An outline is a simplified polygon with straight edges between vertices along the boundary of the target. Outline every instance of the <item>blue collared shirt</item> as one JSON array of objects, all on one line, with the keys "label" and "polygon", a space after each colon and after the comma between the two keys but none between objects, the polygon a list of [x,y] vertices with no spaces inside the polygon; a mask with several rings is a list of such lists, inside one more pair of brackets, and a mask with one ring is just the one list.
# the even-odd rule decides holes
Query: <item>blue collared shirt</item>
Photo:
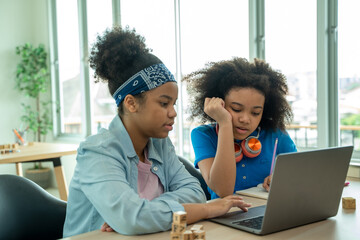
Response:
[{"label": "blue collared shirt", "polygon": [[[294,143],[288,134],[279,130],[274,131],[268,130],[261,130],[258,140],[259,139],[262,145],[261,152],[259,156],[252,158],[247,157],[244,155],[241,161],[236,164],[236,179],[234,193],[239,190],[240,190],[256,186],[264,181],[265,178],[270,175],[270,172],[275,141],[278,137],[278,143],[276,151],[276,155],[289,152],[296,152],[297,149]],[[191,138],[195,154],[195,167],[198,168],[198,162],[208,158],[214,158],[216,154],[217,148],[218,137],[216,133],[215,125],[203,125],[194,129],[191,133]],[[220,197],[208,187],[208,189],[212,199]],[[251,134],[251,136],[256,136],[258,132],[256,131]]]},{"label": "blue collared shirt", "polygon": [[185,211],[181,203],[201,203],[206,202],[205,196],[197,179],[190,175],[178,158],[174,148],[169,138],[159,139],[150,139],[147,145],[148,151],[148,158],[152,163],[151,171],[158,176],[164,188],[164,193],[151,201],[140,198],[137,192],[138,174],[137,166],[139,159],[135,151],[130,138],[120,118],[116,116],[111,123],[108,130],[102,128],[98,134],[89,137],[78,147],[77,163],[73,177],[70,183],[66,217],[63,234],[66,237],[99,229],[105,221],[117,232],[128,235],[142,234],[169,230],[171,227],[173,211]]}]

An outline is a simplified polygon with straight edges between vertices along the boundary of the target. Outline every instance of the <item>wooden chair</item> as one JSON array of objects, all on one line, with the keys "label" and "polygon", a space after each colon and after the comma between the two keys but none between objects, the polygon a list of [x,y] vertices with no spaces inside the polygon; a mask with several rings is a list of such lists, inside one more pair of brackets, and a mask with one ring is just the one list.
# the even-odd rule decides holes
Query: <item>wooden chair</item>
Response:
[{"label": "wooden chair", "polygon": [[179,160],[183,163],[186,169],[190,174],[198,179],[204,192],[208,201],[209,200],[211,199],[211,196],[209,192],[208,193],[207,185],[201,174],[200,170],[199,170],[195,168],[193,163],[189,160],[181,156],[178,156]]},{"label": "wooden chair", "polygon": [[0,221],[1,225],[0,230],[0,239],[57,239],[62,238],[63,225],[65,220],[66,210],[66,202],[55,197],[30,180],[20,176],[3,174],[5,175],[0,175]]}]

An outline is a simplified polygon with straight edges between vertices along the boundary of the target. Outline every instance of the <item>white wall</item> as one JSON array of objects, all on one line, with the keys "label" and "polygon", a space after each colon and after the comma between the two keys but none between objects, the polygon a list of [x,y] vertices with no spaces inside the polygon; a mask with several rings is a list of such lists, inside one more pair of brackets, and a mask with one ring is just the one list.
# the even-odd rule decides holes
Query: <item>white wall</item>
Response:
[{"label": "white wall", "polygon": [[[19,128],[21,123],[20,118],[22,114],[21,102],[27,101],[25,97],[21,96],[19,92],[14,88],[15,84],[15,78],[16,66],[20,58],[15,53],[16,46],[21,45],[28,42],[36,46],[40,43],[43,43],[49,52],[49,38],[48,27],[47,0],[0,0],[0,85],[2,90],[0,90],[0,107],[1,111],[0,118],[0,144],[13,143],[14,139],[12,128]],[[62,160],[66,178],[68,185],[72,176],[75,163],[75,156],[68,156]],[[0,164],[0,174],[16,174],[15,164]],[[24,169],[31,167],[31,163],[23,164]],[[44,165],[52,168],[52,163],[45,163]],[[51,184],[56,185],[54,175]],[[51,135],[46,139],[51,140]]]},{"label": "white wall", "polygon": [[0,98],[1,115],[0,122],[0,143],[9,143],[15,141],[11,130],[16,127],[20,127],[20,117],[22,113],[21,103],[24,99],[15,88],[15,76],[16,66],[19,58],[15,53],[15,47],[22,44],[29,42],[35,45],[43,43],[48,47],[47,13],[46,15],[46,0],[37,0],[33,1],[21,0],[14,0],[10,1],[4,0],[0,0],[0,74],[1,93]]}]

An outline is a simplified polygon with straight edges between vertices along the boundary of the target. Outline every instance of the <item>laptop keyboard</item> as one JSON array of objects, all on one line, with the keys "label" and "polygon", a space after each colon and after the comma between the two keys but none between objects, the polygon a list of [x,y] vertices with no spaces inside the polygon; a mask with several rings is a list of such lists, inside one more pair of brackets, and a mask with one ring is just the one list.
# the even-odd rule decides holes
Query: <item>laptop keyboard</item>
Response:
[{"label": "laptop keyboard", "polygon": [[256,229],[261,229],[262,222],[263,220],[263,216],[259,216],[254,218],[243,220],[233,222],[233,224],[235,224],[251,228]]}]

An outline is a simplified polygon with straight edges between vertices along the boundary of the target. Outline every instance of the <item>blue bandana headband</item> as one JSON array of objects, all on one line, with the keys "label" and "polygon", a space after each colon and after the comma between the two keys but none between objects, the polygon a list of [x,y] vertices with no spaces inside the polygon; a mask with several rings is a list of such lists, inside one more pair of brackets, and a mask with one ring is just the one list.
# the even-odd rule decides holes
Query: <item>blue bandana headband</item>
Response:
[{"label": "blue bandana headband", "polygon": [[123,100],[128,94],[135,95],[145,92],[160,86],[167,82],[176,82],[174,77],[164,64],[155,64],[144,69],[136,73],[118,88],[113,95],[113,97],[115,100],[118,107]]}]

